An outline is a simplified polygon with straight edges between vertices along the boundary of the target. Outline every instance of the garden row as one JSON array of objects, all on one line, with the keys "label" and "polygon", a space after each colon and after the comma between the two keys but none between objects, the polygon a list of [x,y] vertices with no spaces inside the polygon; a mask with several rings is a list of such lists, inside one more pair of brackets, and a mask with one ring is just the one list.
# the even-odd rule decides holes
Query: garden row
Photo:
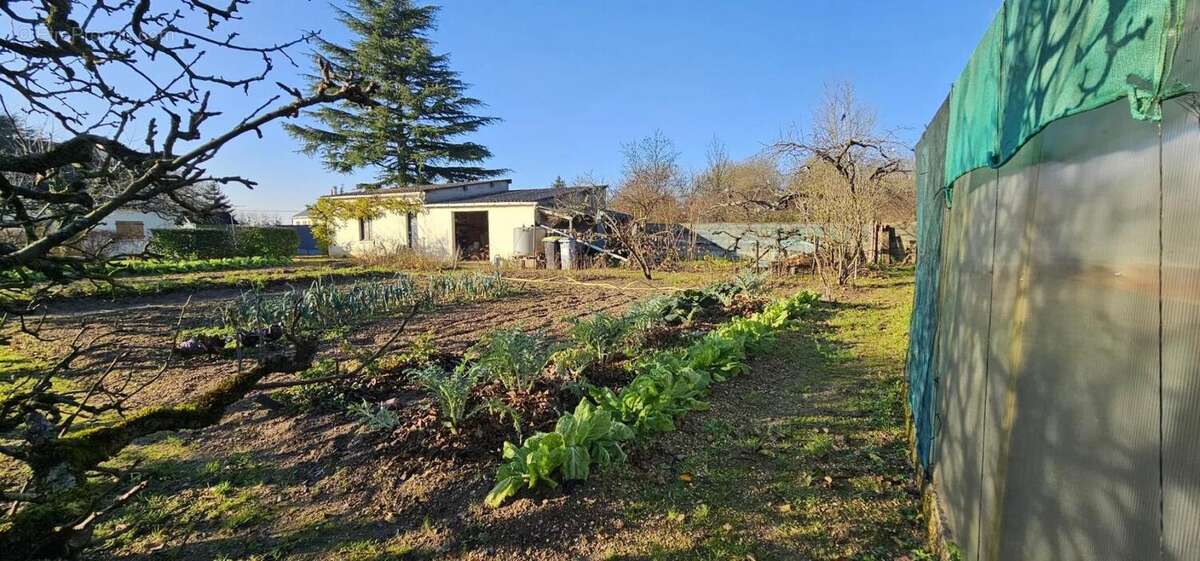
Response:
[{"label": "garden row", "polygon": [[319,333],[331,338],[345,334],[362,323],[407,310],[412,311],[438,304],[480,301],[498,298],[511,294],[516,290],[498,274],[480,273],[447,273],[422,278],[402,272],[387,280],[356,281],[340,286],[331,280],[319,277],[306,289],[291,288],[280,294],[266,294],[260,289],[245,290],[237,299],[221,308],[221,322],[204,328],[188,330],[176,349],[188,354],[219,351],[230,347],[257,346],[261,341],[279,339],[286,328]]},{"label": "garden row", "polygon": [[[705,406],[702,399],[712,383],[724,381],[746,369],[745,358],[812,306],[816,295],[804,293],[763,306],[762,277],[742,276],[737,279],[646,301],[619,316],[602,312],[574,321],[561,342],[544,333],[505,329],[488,332],[462,356],[440,356],[427,334],[410,343],[407,351],[386,356],[368,369],[377,376],[342,383],[289,388],[272,394],[278,400],[306,407],[334,407],[346,411],[370,430],[387,433],[407,457],[490,454],[502,444],[506,463],[501,467],[496,486],[486,501],[495,506],[525,487],[552,486],[563,480],[584,480],[595,470],[624,460],[627,446],[674,427],[679,416]],[[246,303],[237,325],[265,325],[281,312]],[[326,359],[301,377],[328,378],[337,366]],[[324,307],[354,312],[358,306],[346,302]],[[389,302],[387,295],[375,295],[370,301]]]},{"label": "garden row", "polygon": [[[202,272],[215,272],[287,266],[292,263],[292,257],[269,257],[253,256],[204,259],[123,259],[106,262],[89,271],[92,275],[103,278],[150,276]],[[27,282],[40,283],[49,280],[46,276],[38,272],[23,270],[0,271],[0,282]]]},{"label": "garden row", "polygon": [[635,376],[628,385],[617,391],[609,388],[591,387],[572,412],[561,416],[552,431],[533,434],[519,446],[505,441],[503,449],[504,464],[497,473],[497,483],[484,501],[495,508],[524,487],[532,488],[539,485],[556,486],[560,480],[587,480],[594,468],[602,469],[626,459],[624,444],[645,440],[654,434],[674,430],[676,420],[690,411],[706,409],[703,399],[713,383],[723,382],[747,370],[746,356],[759,350],[781,330],[810,310],[818,298],[814,293],[804,292],[768,304],[763,310],[744,317],[735,317],[680,349],[661,350],[631,364]]}]

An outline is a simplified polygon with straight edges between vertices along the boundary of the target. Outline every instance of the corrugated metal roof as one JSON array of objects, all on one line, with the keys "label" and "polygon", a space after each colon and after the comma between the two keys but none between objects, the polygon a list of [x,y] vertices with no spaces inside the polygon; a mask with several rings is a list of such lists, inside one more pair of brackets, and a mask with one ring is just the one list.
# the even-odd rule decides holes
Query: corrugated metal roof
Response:
[{"label": "corrugated metal roof", "polygon": [[536,203],[549,202],[561,196],[582,193],[602,187],[583,186],[583,187],[525,189],[508,190],[503,192],[486,194],[436,203],[430,203],[428,206],[467,204],[512,203]]},{"label": "corrugated metal roof", "polygon": [[414,185],[399,187],[368,190],[359,190],[331,195],[326,195],[325,198],[352,197],[360,197],[366,195],[399,194],[408,193],[419,193],[460,187],[493,183],[507,183],[511,184],[512,179],[494,179],[487,180],[441,184],[421,185]]}]

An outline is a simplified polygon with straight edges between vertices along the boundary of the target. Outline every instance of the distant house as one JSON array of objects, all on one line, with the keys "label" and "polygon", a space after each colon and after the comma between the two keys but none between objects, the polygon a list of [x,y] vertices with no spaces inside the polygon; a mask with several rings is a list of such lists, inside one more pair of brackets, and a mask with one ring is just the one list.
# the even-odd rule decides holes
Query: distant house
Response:
[{"label": "distant house", "polygon": [[516,253],[514,238],[518,229],[533,226],[565,226],[564,220],[570,223],[572,214],[595,212],[603,203],[605,186],[529,189],[511,189],[511,179],[403,187],[329,195],[322,198],[339,200],[373,196],[410,198],[422,202],[422,211],[406,215],[391,214],[375,220],[357,220],[343,223],[337,231],[329,249],[330,255],[343,256],[404,247],[417,249],[439,256],[456,256],[465,260],[490,260],[513,257]]},{"label": "distant house", "polygon": [[291,224],[294,226],[311,226],[312,222],[309,209],[304,210],[291,216]]},{"label": "distant house", "polygon": [[178,209],[160,204],[152,208],[125,207],[111,213],[89,233],[89,237],[94,240],[98,247],[103,246],[105,255],[131,255],[140,254],[145,251],[154,231],[159,230],[186,228],[195,228],[199,226],[227,226],[236,222],[228,212],[219,212],[210,217],[208,223],[198,224],[189,219]]}]

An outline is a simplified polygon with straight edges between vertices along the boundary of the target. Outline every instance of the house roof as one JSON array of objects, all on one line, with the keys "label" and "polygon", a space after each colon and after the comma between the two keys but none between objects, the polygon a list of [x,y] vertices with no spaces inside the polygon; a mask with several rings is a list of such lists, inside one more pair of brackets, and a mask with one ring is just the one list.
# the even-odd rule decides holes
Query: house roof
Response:
[{"label": "house roof", "polygon": [[299,212],[293,215],[293,218],[299,218],[308,217],[310,213],[309,209],[305,209],[305,210]]},{"label": "house roof", "polygon": [[485,194],[437,203],[432,203],[426,206],[473,204],[506,203],[540,203],[553,201],[560,196],[586,192],[603,186],[582,186],[578,187],[556,188],[522,189],[507,190],[502,192]]},{"label": "house roof", "polygon": [[459,188],[474,185],[502,182],[511,184],[512,179],[494,179],[488,180],[426,185],[412,185],[399,187],[375,189],[371,190],[360,190],[323,196],[327,198],[354,197],[360,197],[366,195],[403,194],[428,192],[454,188]]}]

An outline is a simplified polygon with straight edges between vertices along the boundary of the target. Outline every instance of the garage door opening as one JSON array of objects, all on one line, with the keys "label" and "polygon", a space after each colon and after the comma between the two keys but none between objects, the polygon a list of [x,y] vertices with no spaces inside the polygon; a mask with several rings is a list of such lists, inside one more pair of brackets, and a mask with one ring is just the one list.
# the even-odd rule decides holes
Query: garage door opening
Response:
[{"label": "garage door opening", "polygon": [[474,211],[472,212],[453,212],[454,234],[455,248],[461,259],[469,261],[487,261],[489,257],[488,211]]}]

